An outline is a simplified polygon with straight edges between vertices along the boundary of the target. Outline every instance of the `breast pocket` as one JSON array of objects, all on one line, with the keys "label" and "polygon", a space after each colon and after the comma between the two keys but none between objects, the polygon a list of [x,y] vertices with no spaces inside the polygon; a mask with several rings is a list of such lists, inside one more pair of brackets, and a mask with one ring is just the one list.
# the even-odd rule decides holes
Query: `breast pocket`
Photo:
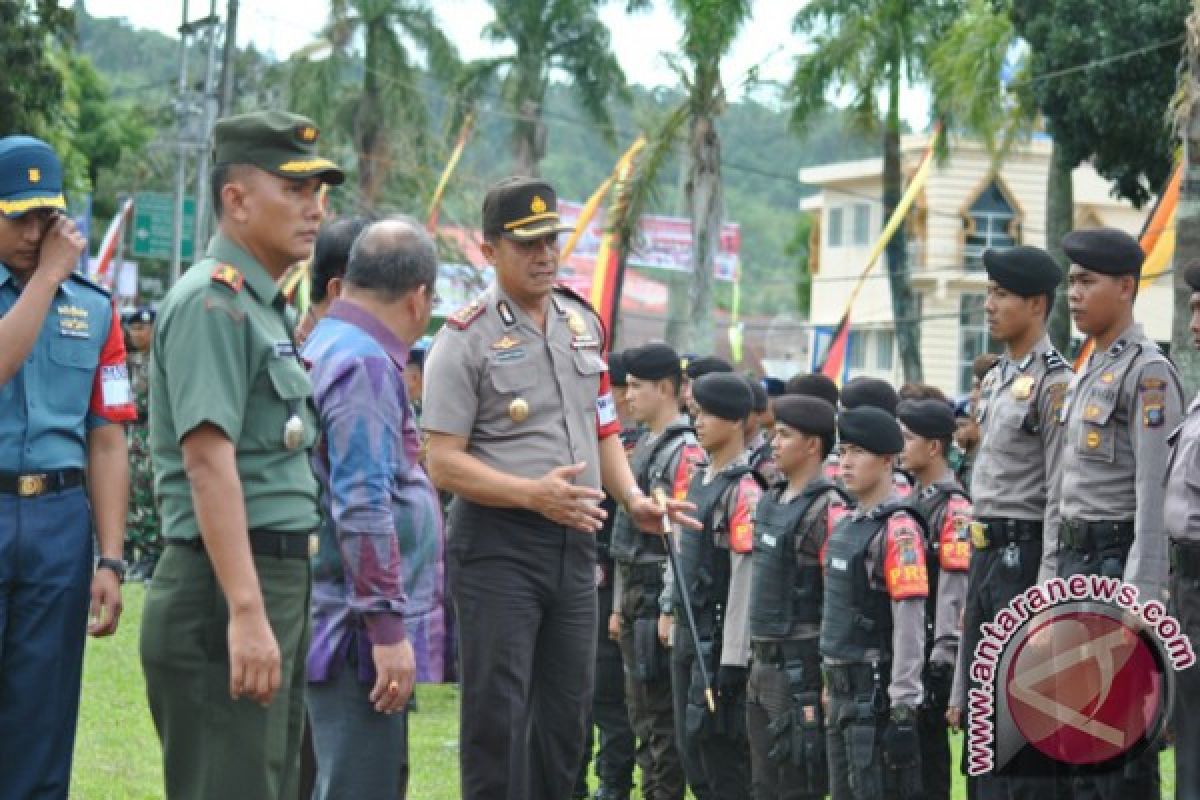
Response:
[{"label": "breast pocket", "polygon": [[53,391],[45,392],[43,396],[48,407],[54,412],[66,414],[86,413],[90,401],[93,383],[99,357],[99,349],[88,339],[75,339],[63,337],[52,340],[49,350],[49,360],[53,374],[49,377],[54,387]]},{"label": "breast pocket", "polygon": [[282,357],[278,358],[269,357],[265,368],[249,398],[243,433],[244,438],[265,449],[275,449],[285,446],[285,427],[294,412],[304,425],[301,447],[306,448],[313,446],[317,431],[316,417],[311,404],[312,387],[307,373],[295,359]]},{"label": "breast pocket", "polygon": [[481,408],[483,412],[483,419],[497,426],[496,432],[509,432],[524,424],[538,410],[539,398],[544,394],[537,389],[538,371],[532,363],[517,362],[513,363],[492,362],[488,368],[487,382],[491,384],[491,391],[481,392]]},{"label": "breast pocket", "polygon": [[1013,454],[1027,453],[1031,443],[1036,442],[1036,437],[1027,430],[1026,423],[1030,405],[1029,401],[994,402],[989,412],[994,415],[992,436],[998,451]]},{"label": "breast pocket", "polygon": [[596,352],[584,350],[574,352],[573,357],[575,368],[580,380],[576,381],[576,406],[581,409],[596,408],[596,402],[602,374],[607,371],[607,365],[603,358]]},{"label": "breast pocket", "polygon": [[1078,398],[1082,420],[1077,450],[1082,459],[1110,462],[1114,459],[1116,438],[1116,404],[1114,400],[1092,396]]}]

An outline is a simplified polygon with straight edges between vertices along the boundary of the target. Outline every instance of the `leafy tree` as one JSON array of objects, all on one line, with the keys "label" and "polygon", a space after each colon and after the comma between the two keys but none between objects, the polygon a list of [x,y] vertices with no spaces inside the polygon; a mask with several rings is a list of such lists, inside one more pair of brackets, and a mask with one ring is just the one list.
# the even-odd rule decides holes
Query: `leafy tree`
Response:
[{"label": "leafy tree", "polygon": [[53,52],[69,40],[72,29],[72,14],[55,0],[0,0],[0,42],[3,48],[4,77],[0,84],[0,136],[20,133],[45,136],[47,122],[64,100],[64,92],[60,74],[53,61]]},{"label": "leafy tree", "polygon": [[[943,0],[813,0],[799,11],[794,21],[794,31],[812,41],[812,51],[800,57],[790,85],[794,126],[802,131],[815,113],[827,106],[831,90],[844,89],[852,93],[851,110],[862,129],[882,132],[884,219],[891,216],[904,192],[900,153],[900,92],[902,84],[916,85],[927,77],[930,52],[959,9],[960,3]],[[919,382],[922,377],[917,314],[907,260],[906,238],[902,226],[887,244],[886,257],[898,346],[905,380]]]},{"label": "leafy tree", "polygon": [[503,106],[512,118],[513,170],[518,174],[537,175],[547,147],[546,126],[543,119],[545,98],[555,71],[565,72],[573,82],[573,94],[589,121],[602,128],[609,143],[613,140],[612,120],[606,103],[615,95],[626,99],[625,77],[610,47],[611,34],[597,14],[602,0],[491,0],[496,17],[481,30],[485,41],[513,45],[513,54],[476,60],[466,66],[459,86],[466,105],[478,101],[491,81],[498,81]]}]

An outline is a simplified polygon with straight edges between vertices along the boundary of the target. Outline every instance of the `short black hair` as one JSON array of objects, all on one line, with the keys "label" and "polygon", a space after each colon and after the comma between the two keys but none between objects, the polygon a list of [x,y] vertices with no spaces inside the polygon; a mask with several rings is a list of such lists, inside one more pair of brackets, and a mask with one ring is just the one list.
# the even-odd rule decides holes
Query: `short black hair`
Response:
[{"label": "short black hair", "polygon": [[321,303],[326,299],[329,281],[334,278],[341,278],[345,276],[347,264],[353,244],[361,233],[374,219],[367,216],[356,216],[334,220],[321,226],[315,243],[310,272],[310,300],[314,303]]},{"label": "short black hair", "polygon": [[378,293],[387,302],[396,300],[408,292],[424,286],[432,289],[437,280],[438,258],[435,244],[423,226],[410,216],[393,216],[371,223],[359,235],[351,248],[344,279],[348,285]]},{"label": "short black hair", "polygon": [[221,219],[223,212],[223,205],[221,197],[223,187],[229,182],[233,164],[219,164],[212,167],[210,174],[210,183],[213,215],[217,220]]}]

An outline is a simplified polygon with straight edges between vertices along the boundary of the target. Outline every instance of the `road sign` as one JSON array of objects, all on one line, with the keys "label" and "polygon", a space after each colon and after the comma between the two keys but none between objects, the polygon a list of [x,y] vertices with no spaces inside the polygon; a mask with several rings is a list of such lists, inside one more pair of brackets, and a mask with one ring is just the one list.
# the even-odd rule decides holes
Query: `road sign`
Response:
[{"label": "road sign", "polygon": [[[157,192],[140,192],[135,195],[133,234],[131,253],[134,257],[170,260],[172,256],[173,228],[175,202],[172,194]],[[194,250],[193,246],[195,207],[194,197],[185,197],[184,208],[182,258],[186,261],[192,261]]]}]

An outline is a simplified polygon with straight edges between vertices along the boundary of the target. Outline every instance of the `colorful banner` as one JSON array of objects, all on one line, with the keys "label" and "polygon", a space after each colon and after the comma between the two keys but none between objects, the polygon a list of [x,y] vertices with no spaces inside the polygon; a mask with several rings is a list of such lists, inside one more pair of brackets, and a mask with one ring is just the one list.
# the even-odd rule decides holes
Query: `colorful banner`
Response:
[{"label": "colorful banner", "polygon": [[934,151],[942,132],[940,124],[935,127],[922,160],[910,183],[869,254],[866,264],[852,289],[827,353],[818,370],[841,386],[847,360],[851,323],[851,310],[867,278],[892,237],[903,222],[917,195],[927,180],[932,168]]},{"label": "colorful banner", "polygon": [[[600,315],[606,330],[612,333],[619,310],[622,275],[622,260],[616,233],[607,228],[603,233],[593,272],[590,299],[592,305]],[[625,201],[624,188],[632,172],[634,161],[646,142],[644,135],[639,137],[620,158],[610,179],[618,187],[610,205],[614,215]],[[576,225],[577,230],[586,226],[587,222],[581,216]]]},{"label": "colorful banner", "polygon": [[449,159],[443,171],[431,200],[427,223],[427,229],[431,232],[436,231],[441,202],[449,182],[461,158],[473,127],[474,119],[474,114],[470,113],[464,120],[457,141]]},{"label": "colorful banner", "polygon": [[133,197],[129,197],[123,203],[114,216],[100,246],[90,278],[97,283],[111,290],[113,286],[115,275],[113,264],[125,227],[131,219],[134,205]]}]

